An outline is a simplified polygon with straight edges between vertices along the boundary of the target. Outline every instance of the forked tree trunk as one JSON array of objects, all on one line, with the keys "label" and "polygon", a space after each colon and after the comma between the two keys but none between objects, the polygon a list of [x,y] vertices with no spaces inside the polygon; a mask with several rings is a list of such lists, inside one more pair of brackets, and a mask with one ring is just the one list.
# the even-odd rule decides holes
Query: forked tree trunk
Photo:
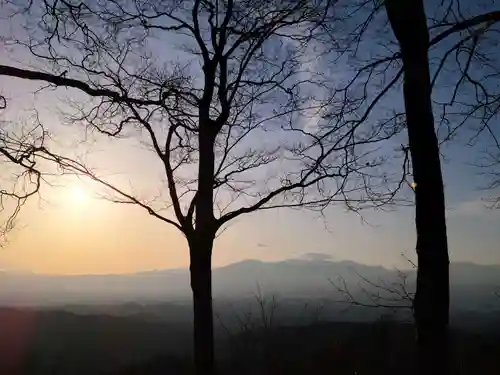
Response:
[{"label": "forked tree trunk", "polygon": [[417,242],[416,247],[418,262],[416,294],[414,304],[414,314],[417,336],[419,375],[448,374],[449,275],[449,265],[445,213],[445,201],[437,136],[435,131],[431,100],[431,90],[428,57],[429,38],[423,0],[386,0],[386,9],[391,26],[400,45],[404,67],[404,96],[410,151],[415,185],[416,225]]}]

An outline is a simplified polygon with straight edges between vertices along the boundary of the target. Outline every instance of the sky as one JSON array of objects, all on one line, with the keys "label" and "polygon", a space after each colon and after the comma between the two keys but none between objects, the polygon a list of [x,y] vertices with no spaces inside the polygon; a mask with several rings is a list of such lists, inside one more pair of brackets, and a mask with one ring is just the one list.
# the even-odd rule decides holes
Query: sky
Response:
[{"label": "sky", "polygon": [[[83,198],[71,190],[80,188],[68,183],[56,193],[47,187],[42,194],[49,202],[31,201],[24,207],[16,229],[9,235],[8,242],[0,251],[0,264],[3,269],[26,272],[75,274],[88,273],[123,273],[154,269],[186,267],[188,263],[188,253],[184,238],[172,227],[151,217],[138,208],[117,205],[94,198],[90,189],[86,190]],[[348,259],[367,264],[379,264],[389,267],[409,267],[401,253],[414,260],[414,246],[413,213],[411,208],[401,208],[393,212],[363,212],[365,223],[355,214],[346,212],[341,208],[334,207],[326,211],[324,217],[312,212],[282,209],[243,217],[229,227],[215,242],[213,266],[220,266],[245,259],[257,259],[273,261],[296,257],[312,252],[330,254],[333,260]],[[469,200],[450,205],[454,209],[448,211],[448,225],[451,261],[470,261],[483,264],[500,263],[500,257],[498,249],[500,213],[485,209],[482,202],[473,194],[469,194]]]},{"label": "sky", "polygon": [[[14,272],[31,272],[47,274],[91,274],[128,273],[146,270],[187,267],[189,263],[187,245],[184,237],[173,227],[152,217],[138,207],[111,203],[100,198],[103,189],[88,181],[68,177],[57,181],[57,186],[43,186],[40,196],[30,200],[22,210],[15,228],[0,251],[0,268]],[[322,253],[330,255],[333,260],[351,260],[362,263],[404,268],[410,267],[406,258],[415,260],[414,212],[412,207],[399,207],[386,211],[365,210],[359,214],[347,211],[341,204],[327,209],[322,213],[303,210],[279,209],[239,217],[216,239],[212,264],[217,267],[246,259],[274,261],[298,257],[308,253]],[[488,210],[483,199],[487,193],[478,189],[484,182],[470,162],[477,158],[477,151],[455,144],[446,148],[447,161],[443,163],[443,172],[445,176],[450,257],[452,261],[464,261],[485,264],[500,264],[500,210]],[[89,148],[90,158],[98,167],[100,172],[123,186],[132,186],[145,196],[162,187],[158,162],[131,140],[119,141],[101,138],[91,141]],[[10,99],[9,111],[2,115],[14,120],[29,115],[29,110],[35,107],[40,111],[44,124],[53,130],[62,149],[74,151],[71,141],[82,135],[81,130],[72,125],[61,125],[62,120],[55,109],[61,103],[59,99],[68,93],[63,90],[48,91],[32,96],[38,85],[0,76],[1,93]],[[0,62],[12,61],[14,57],[1,50]]]},{"label": "sky", "polygon": [[[127,273],[145,270],[186,267],[189,263],[187,247],[184,237],[173,227],[150,216],[142,209],[128,205],[118,205],[99,198],[100,187],[83,180],[67,178],[54,187],[43,186],[40,198],[35,197],[23,208],[16,227],[8,237],[8,241],[0,250],[0,268],[13,271],[52,274],[84,274]],[[274,261],[298,257],[306,253],[323,253],[331,255],[333,260],[352,260],[363,263],[405,268],[410,267],[405,257],[415,260],[414,251],[415,241],[413,207],[399,207],[387,212],[368,210],[359,215],[347,211],[341,206],[333,206],[321,214],[305,210],[282,209],[258,213],[238,218],[215,240],[213,266],[220,266],[246,259]],[[500,211],[488,210],[481,198],[485,195],[476,189],[477,171],[462,161],[451,161],[443,165],[447,183],[446,188],[448,199],[448,226],[451,261],[468,261],[485,264],[500,263],[500,232]],[[140,159],[140,152],[124,147],[111,153],[119,159],[128,152],[135,152],[136,161],[132,163],[139,179],[146,178],[154,184],[155,178],[139,172],[147,158]],[[131,178],[130,168],[123,168],[123,178]]]}]

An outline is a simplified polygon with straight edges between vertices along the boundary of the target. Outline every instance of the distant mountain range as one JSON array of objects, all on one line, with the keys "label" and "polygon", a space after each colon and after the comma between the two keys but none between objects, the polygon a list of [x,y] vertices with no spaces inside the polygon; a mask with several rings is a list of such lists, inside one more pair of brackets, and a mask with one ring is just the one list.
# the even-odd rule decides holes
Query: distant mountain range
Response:
[{"label": "distant mountain range", "polygon": [[[404,271],[403,274],[378,266],[370,266],[348,261],[336,262],[324,259],[292,259],[278,262],[266,262],[255,260],[248,260],[214,269],[213,280],[214,299],[232,300],[248,298],[258,293],[265,295],[275,295],[282,299],[338,299],[343,297],[332,283],[342,287],[347,286],[352,294],[361,298],[364,289],[378,292],[375,284],[397,289],[402,281],[402,276],[406,278],[406,290],[411,292],[414,288],[415,271],[411,270]],[[69,304],[93,304],[133,302],[148,303],[179,301],[190,301],[189,274],[187,269],[174,269],[117,275],[54,276],[0,272],[0,305],[31,306]],[[463,310],[490,310],[500,307],[500,299],[493,294],[500,291],[500,265],[480,265],[469,263],[452,263],[450,270],[450,278],[453,308]]]},{"label": "distant mountain range", "polygon": [[[391,369],[395,359],[410,348],[414,338],[412,325],[396,324],[396,320],[407,322],[413,320],[409,301],[394,301],[404,309],[373,308],[346,303],[348,295],[338,290],[347,288],[351,298],[363,304],[377,302],[376,296],[393,298],[406,291],[411,294],[415,287],[415,270],[399,272],[381,267],[364,265],[349,261],[334,262],[320,257],[275,262],[249,260],[214,269],[214,332],[221,360],[228,354],[239,353],[248,360],[243,367],[231,368],[230,374],[248,368],[262,353],[262,348],[282,349],[284,363],[295,357],[306,358],[308,372],[312,363],[318,363],[318,353],[324,353],[322,364],[331,362],[332,358],[340,358],[339,366],[344,365],[346,356],[358,365],[359,359],[369,355],[371,366],[380,366],[382,355],[389,355]],[[123,368],[149,362],[156,358],[190,358],[192,334],[192,309],[188,269],[154,271],[123,275],[51,276],[30,274],[0,273],[0,348],[4,349],[0,358],[0,374],[12,374],[2,369],[2,361],[9,358],[8,353],[29,353],[26,362],[38,369],[36,374],[110,374]],[[450,316],[453,345],[457,348],[453,359],[467,358],[474,371],[486,363],[496,363],[500,333],[500,298],[494,295],[500,288],[500,265],[483,266],[467,263],[451,264],[452,306]],[[179,373],[175,366],[154,373]],[[148,366],[131,373],[153,373]]]}]

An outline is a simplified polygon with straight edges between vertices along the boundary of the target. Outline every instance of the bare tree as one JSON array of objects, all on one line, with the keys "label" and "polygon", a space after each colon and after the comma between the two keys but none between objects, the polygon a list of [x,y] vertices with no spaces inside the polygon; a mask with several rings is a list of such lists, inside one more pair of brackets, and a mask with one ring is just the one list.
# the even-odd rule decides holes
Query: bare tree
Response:
[{"label": "bare tree", "polygon": [[448,374],[448,352],[449,296],[449,263],[446,224],[445,201],[443,179],[441,169],[438,138],[435,132],[431,96],[432,92],[428,58],[429,35],[426,23],[426,17],[422,0],[408,1],[404,5],[396,1],[388,0],[386,4],[387,16],[400,46],[404,75],[404,97],[409,147],[412,158],[412,168],[415,185],[416,229],[417,237],[416,250],[418,258],[417,283],[416,295],[413,302],[419,352],[419,374]]},{"label": "bare tree", "polygon": [[[279,307],[279,303],[278,299],[275,295],[269,296],[264,295],[259,284],[257,284],[257,291],[254,295],[252,300],[243,311],[237,311],[235,308],[231,317],[236,321],[232,328],[218,316],[218,319],[221,327],[227,336],[231,354],[231,360],[237,363],[242,361],[247,371],[263,371],[260,366],[263,359],[266,364],[271,354],[271,340],[275,330],[279,328],[280,324],[277,318],[277,311]],[[250,365],[254,369],[248,369]]]},{"label": "bare tree", "polygon": [[[14,48],[22,47],[35,57],[37,66],[28,68],[0,64],[0,74],[31,80],[42,80],[51,87],[70,88],[88,96],[91,103],[76,102],[72,119],[113,138],[133,134],[146,142],[163,166],[169,195],[167,205],[142,199],[102,178],[82,162],[60,155],[45,153],[45,157],[60,164],[64,170],[89,176],[110,188],[115,202],[138,205],[157,218],[177,228],[186,236],[190,251],[195,317],[195,354],[198,372],[211,373],[213,366],[213,329],[211,301],[210,265],[214,237],[219,230],[240,215],[274,207],[320,207],[339,200],[352,204],[374,200],[382,205],[393,198],[402,181],[396,181],[395,189],[385,189],[388,178],[378,171],[383,159],[372,150],[375,143],[393,137],[411,120],[395,109],[389,118],[379,114],[376,127],[363,126],[369,118],[373,123],[375,110],[407,74],[400,43],[388,43],[383,46],[389,54],[367,54],[369,61],[359,66],[352,80],[339,88],[312,66],[309,57],[325,35],[335,38],[338,14],[332,13],[332,3],[325,1],[171,1],[160,4],[154,2],[123,0],[84,2],[61,0],[37,4],[7,1],[6,8],[15,12],[14,22],[25,27],[7,42]],[[467,94],[460,96],[453,90],[447,102],[434,101],[434,108],[439,108],[439,129],[446,129],[446,140],[456,133],[450,119],[466,115],[467,123],[489,124],[487,120],[498,102],[490,92],[495,86],[480,85],[470,72],[472,63],[484,63],[477,53],[486,35],[494,35],[499,15],[497,11],[464,15],[457,0],[441,1],[431,16],[430,37],[426,47],[432,69],[430,88],[436,89],[441,79],[455,80],[458,92],[468,93],[473,86],[475,111],[463,104]],[[334,49],[362,51],[362,42],[377,15],[384,14],[384,1],[355,1],[356,16],[367,6],[369,16],[356,26]],[[411,160],[417,195],[426,189],[417,172],[419,161]],[[403,147],[403,178],[409,172],[408,151],[415,158],[410,141],[410,149]],[[460,75],[444,74],[454,53]],[[438,182],[438,159],[434,144],[434,182]],[[440,274],[441,297],[445,296],[446,274]],[[486,70],[477,69],[485,73],[482,79],[491,80],[496,77]],[[447,298],[441,298],[439,305],[444,313]],[[167,56],[174,52],[185,58],[171,59]],[[182,51],[170,49],[173,44],[183,45]],[[425,202],[435,198],[422,194]],[[361,86],[360,95],[351,95]],[[446,260],[442,252],[442,271]]]},{"label": "bare tree", "polygon": [[27,68],[14,65],[0,65],[0,75],[43,82],[51,88],[69,88],[83,100],[74,100],[67,104],[67,116],[74,122],[83,123],[88,129],[116,139],[132,135],[144,143],[162,165],[168,196],[158,200],[144,199],[105,179],[81,160],[43,150],[38,154],[45,159],[57,163],[63,172],[84,175],[106,186],[111,193],[108,199],[118,203],[134,204],[183,233],[189,246],[191,281],[194,306],[194,351],[196,374],[214,374],[213,320],[211,277],[211,260],[214,238],[230,221],[244,214],[279,207],[300,207],[321,208],[336,201],[347,202],[350,208],[357,209],[365,203],[380,205],[391,201],[402,182],[398,180],[393,190],[391,177],[379,172],[384,159],[374,146],[379,142],[388,139],[402,129],[396,118],[371,126],[366,124],[368,112],[360,118],[357,114],[364,109],[364,101],[350,95],[352,84],[335,86],[336,81],[314,66],[313,56],[322,55],[319,40],[313,36],[325,20],[332,20],[330,1],[206,0],[156,2],[126,0],[86,1],[55,0],[38,3],[17,1],[6,2],[13,24],[23,26],[5,42],[15,51],[28,52],[36,65]]},{"label": "bare tree", "polygon": [[409,277],[408,273],[397,269],[397,279],[389,281],[384,279],[374,280],[368,278],[358,273],[359,281],[356,286],[356,292],[354,292],[352,286],[349,286],[345,279],[341,277],[336,280],[331,279],[329,280],[336,292],[340,295],[340,298],[334,302],[345,304],[349,307],[353,306],[367,308],[371,308],[386,309],[392,312],[397,312],[403,310],[413,311],[413,305],[415,293],[409,284]]},{"label": "bare tree", "polygon": [[[441,172],[439,145],[459,136],[468,137],[468,144],[472,144],[486,134],[497,147],[495,131],[491,126],[498,113],[498,59],[496,43],[500,18],[500,13],[493,1],[470,2],[457,0],[447,0],[426,3],[426,11],[423,1],[400,2],[391,0],[381,1],[361,1],[343,2],[344,38],[340,46],[355,60],[359,73],[358,79],[366,86],[382,86],[372,108],[372,114],[389,103],[395,113],[399,113],[408,133],[408,146],[402,147],[411,156],[402,163],[409,162],[408,171],[413,177],[412,187],[415,193],[418,266],[417,289],[414,301],[414,313],[417,329],[422,373],[447,373],[447,336],[449,301],[448,260],[443,184]],[[333,26],[328,35],[337,35]],[[394,99],[404,96],[404,111],[402,100]],[[403,93],[399,91],[403,80]]]}]

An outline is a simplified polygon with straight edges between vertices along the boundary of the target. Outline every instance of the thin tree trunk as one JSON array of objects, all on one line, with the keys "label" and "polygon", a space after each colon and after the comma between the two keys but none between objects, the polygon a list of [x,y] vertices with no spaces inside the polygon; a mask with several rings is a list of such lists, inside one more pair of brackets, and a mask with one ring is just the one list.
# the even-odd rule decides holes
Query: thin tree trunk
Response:
[{"label": "thin tree trunk", "polygon": [[418,269],[417,274],[417,287],[414,305],[414,314],[417,336],[419,371],[421,375],[445,374],[449,373],[448,366],[449,283],[449,264],[445,212],[445,201],[438,142],[434,126],[431,98],[431,90],[428,60],[428,49],[429,39],[423,0],[386,0],[386,9],[391,26],[400,45],[404,67],[404,95],[409,143],[415,187],[416,221]]},{"label": "thin tree trunk", "polygon": [[191,262],[190,266],[191,286],[193,294],[194,320],[193,319],[194,337],[194,353],[195,375],[212,375],[215,373],[214,368],[214,344],[213,321],[211,267],[211,253],[213,240],[198,238],[190,242],[190,252]]}]

